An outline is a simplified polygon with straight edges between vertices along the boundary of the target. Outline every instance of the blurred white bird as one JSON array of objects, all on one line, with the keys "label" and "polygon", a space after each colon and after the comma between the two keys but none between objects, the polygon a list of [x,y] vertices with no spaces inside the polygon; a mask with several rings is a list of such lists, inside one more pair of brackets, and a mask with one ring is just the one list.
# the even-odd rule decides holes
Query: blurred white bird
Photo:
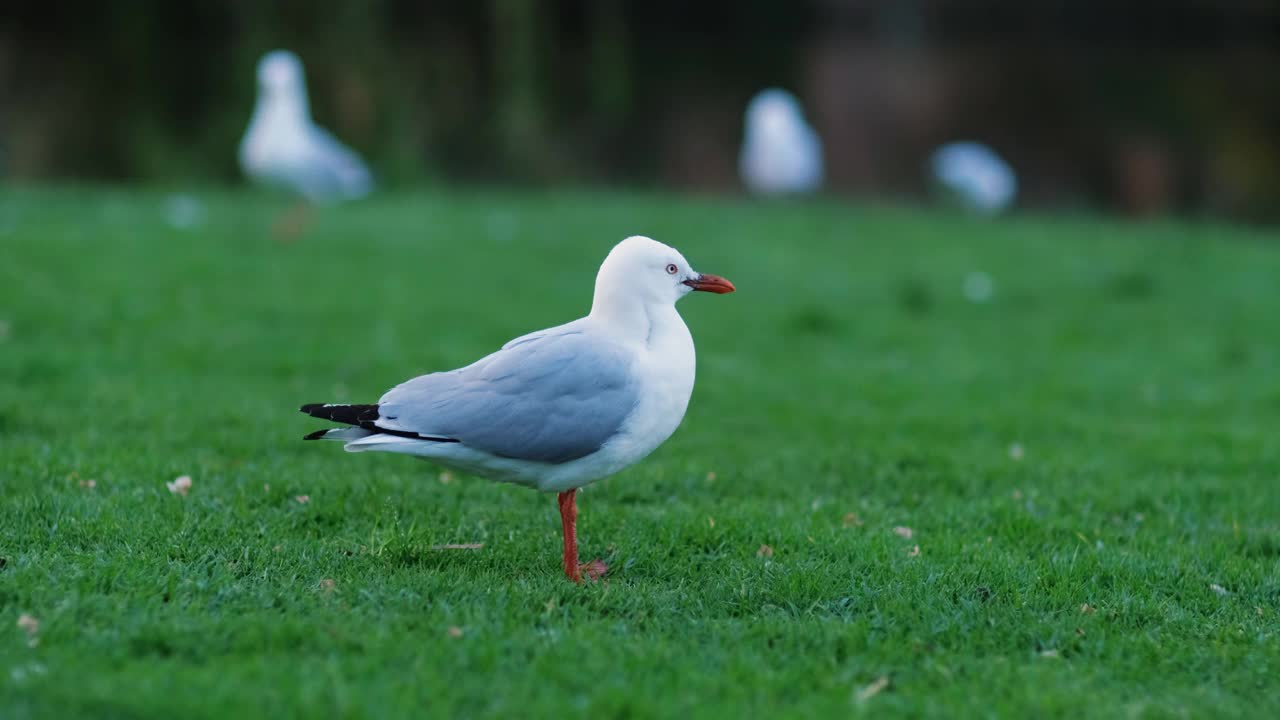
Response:
[{"label": "blurred white bird", "polygon": [[995,151],[985,145],[975,142],[954,142],[942,146],[932,154],[931,164],[934,180],[972,210],[985,214],[997,214],[1009,208],[1017,197],[1017,180],[1014,171]]},{"label": "blurred white bird", "polygon": [[239,149],[239,158],[243,172],[254,181],[287,189],[314,203],[362,197],[370,192],[373,184],[370,172],[360,157],[323,129],[314,124],[311,118],[302,64],[298,57],[289,51],[275,50],[264,55],[257,67],[258,94],[254,110]]},{"label": "blurred white bird", "polygon": [[798,101],[793,95],[781,89],[767,89],[757,94],[748,105],[745,115],[744,139],[739,160],[739,169],[742,181],[751,192],[766,195],[811,193],[819,189],[823,180],[823,163],[821,142],[816,133],[808,124]]}]

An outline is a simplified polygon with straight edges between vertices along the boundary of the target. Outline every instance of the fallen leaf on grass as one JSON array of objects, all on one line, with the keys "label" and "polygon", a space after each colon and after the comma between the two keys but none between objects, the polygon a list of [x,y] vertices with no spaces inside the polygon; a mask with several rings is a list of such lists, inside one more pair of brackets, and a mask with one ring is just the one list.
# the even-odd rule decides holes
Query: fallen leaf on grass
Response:
[{"label": "fallen leaf on grass", "polygon": [[176,494],[186,496],[192,487],[193,482],[190,476],[183,475],[176,478],[171,482],[165,484],[172,494]]},{"label": "fallen leaf on grass", "polygon": [[431,546],[431,550],[477,550],[484,547],[484,543],[458,543],[456,544],[441,544]]},{"label": "fallen leaf on grass", "polygon": [[854,526],[861,527],[864,523],[855,512],[848,512],[843,516],[842,523],[845,528]]},{"label": "fallen leaf on grass", "polygon": [[24,613],[17,619],[17,626],[27,634],[29,648],[38,645],[39,620],[29,614]]},{"label": "fallen leaf on grass", "polygon": [[447,633],[450,637],[455,638],[459,638],[463,636],[463,631],[460,627],[454,626],[448,627]]},{"label": "fallen leaf on grass", "polygon": [[96,481],[93,479],[89,479],[87,480],[80,480],[78,483],[79,487],[87,489],[92,490],[96,488]]},{"label": "fallen leaf on grass", "polygon": [[902,526],[897,526],[893,528],[893,532],[900,537],[907,539],[911,539],[913,536],[913,531],[910,527]]},{"label": "fallen leaf on grass", "polygon": [[859,704],[864,703],[888,687],[890,680],[887,675],[883,675],[859,690],[856,695],[856,699]]},{"label": "fallen leaf on grass", "polygon": [[766,544],[762,544],[757,552],[757,557],[768,558],[772,558],[774,555],[774,549],[770,546]]},{"label": "fallen leaf on grass", "polygon": [[908,557],[918,557],[921,553],[920,546],[916,543],[908,552]]},{"label": "fallen leaf on grass", "polygon": [[331,594],[336,588],[336,584],[334,580],[330,578],[325,578],[320,581],[320,589],[325,594]]},{"label": "fallen leaf on grass", "polygon": [[295,501],[301,504],[307,504],[310,500],[309,495],[299,495],[295,497]]},{"label": "fallen leaf on grass", "polygon": [[1096,612],[1096,608],[1087,603],[1083,603],[1080,608],[1080,614],[1092,614]]}]

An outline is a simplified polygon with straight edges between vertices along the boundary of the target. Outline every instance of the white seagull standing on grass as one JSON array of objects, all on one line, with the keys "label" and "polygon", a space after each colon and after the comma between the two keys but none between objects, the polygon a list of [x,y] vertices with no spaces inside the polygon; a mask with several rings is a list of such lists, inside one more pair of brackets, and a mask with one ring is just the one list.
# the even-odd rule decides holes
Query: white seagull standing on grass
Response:
[{"label": "white seagull standing on grass", "polygon": [[590,314],[582,319],[515,338],[496,352],[463,368],[416,377],[391,389],[374,405],[306,404],[300,409],[311,416],[355,426],[314,432],[305,438],[341,440],[348,452],[379,451],[416,455],[456,470],[557,494],[563,529],[564,573],[574,582],[603,575],[607,568],[600,560],[578,565],[575,490],[637,463],[664,442],[682,422],[695,379],[695,349],[690,333],[674,304],[695,289],[721,294],[735,291],[732,283],[722,277],[696,272],[677,250],[651,239],[635,235],[616,245],[599,268]]},{"label": "white seagull standing on grass", "polygon": [[817,134],[807,123],[798,100],[792,94],[780,89],[768,89],[757,94],[748,105],[745,116],[744,138],[739,160],[739,171],[744,184],[751,193],[763,195],[804,194],[819,190],[823,180],[822,144]]},{"label": "white seagull standing on grass", "polygon": [[275,50],[264,55],[257,67],[258,94],[254,110],[239,149],[239,158],[243,173],[256,182],[285,189],[314,204],[364,197],[373,189],[372,175],[358,154],[345,146],[327,131],[314,124],[310,113],[302,63],[295,54],[284,50]]}]

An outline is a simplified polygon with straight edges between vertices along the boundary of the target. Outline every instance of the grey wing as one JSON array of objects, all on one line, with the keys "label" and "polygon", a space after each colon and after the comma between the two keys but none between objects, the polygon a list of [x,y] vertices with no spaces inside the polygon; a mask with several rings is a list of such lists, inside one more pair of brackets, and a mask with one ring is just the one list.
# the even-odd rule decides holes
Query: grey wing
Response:
[{"label": "grey wing", "polygon": [[800,155],[803,159],[800,185],[806,190],[816,190],[822,185],[824,173],[822,143],[816,132],[810,128],[806,128],[802,136],[803,141],[802,145],[803,151]]},{"label": "grey wing", "polygon": [[504,344],[501,349],[508,350],[518,345],[551,336],[581,333],[586,327],[587,318],[581,318],[565,324],[532,332],[515,338]]},{"label": "grey wing", "polygon": [[319,126],[311,126],[308,141],[310,151],[305,178],[300,178],[304,194],[313,199],[322,200],[338,197],[350,199],[361,197],[369,193],[373,185],[372,175],[359,155],[344,145],[331,134]]},{"label": "grey wing", "polygon": [[380,399],[378,425],[389,429],[456,439],[469,447],[504,457],[559,464],[592,454],[614,436],[637,404],[638,390],[632,377],[630,356],[617,344],[594,342],[580,331],[572,330],[566,333],[536,337],[507,347],[467,367],[454,371],[421,376],[394,388]]}]

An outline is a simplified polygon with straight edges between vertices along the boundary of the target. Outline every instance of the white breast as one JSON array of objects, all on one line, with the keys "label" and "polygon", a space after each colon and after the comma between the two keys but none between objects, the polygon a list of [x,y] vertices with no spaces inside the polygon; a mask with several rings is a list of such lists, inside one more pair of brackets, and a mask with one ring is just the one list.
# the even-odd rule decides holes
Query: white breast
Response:
[{"label": "white breast", "polygon": [[243,170],[248,176],[256,181],[280,185],[296,191],[297,176],[306,163],[309,149],[307,142],[311,129],[304,112],[297,108],[286,107],[284,103],[271,101],[261,101],[255,111],[240,147],[240,158]]},{"label": "white breast", "polygon": [[690,399],[695,379],[696,365],[695,348],[689,331],[674,309],[670,313],[675,322],[666,324],[660,332],[655,332],[638,365],[637,374],[643,386],[637,408],[624,429],[624,435],[631,437],[640,453],[636,460],[646,455],[671,436],[682,420]]},{"label": "white breast", "polygon": [[740,172],[745,185],[754,192],[769,194],[778,193],[808,192],[815,190],[821,181],[821,158],[816,139],[807,128],[800,127],[784,131],[760,132],[750,136],[744,144],[740,158]]}]

